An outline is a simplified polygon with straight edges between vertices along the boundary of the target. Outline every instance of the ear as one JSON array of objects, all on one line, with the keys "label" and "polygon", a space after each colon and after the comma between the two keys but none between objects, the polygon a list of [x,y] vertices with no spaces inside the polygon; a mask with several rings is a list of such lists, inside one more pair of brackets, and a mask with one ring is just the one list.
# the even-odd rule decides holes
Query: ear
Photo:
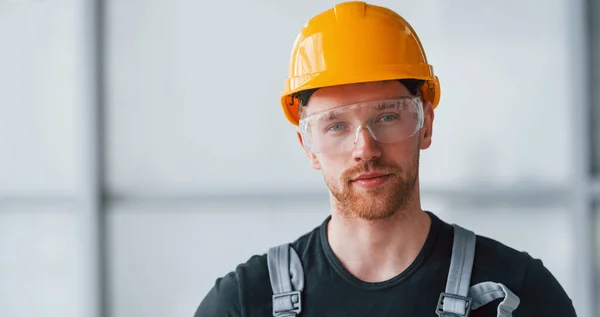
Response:
[{"label": "ear", "polygon": [[311,167],[312,165],[313,169],[319,170],[320,168],[320,164],[316,155],[316,154],[311,151],[307,149],[304,143],[300,132],[297,129],[297,136],[300,143],[303,149],[311,162]]},{"label": "ear", "polygon": [[423,150],[429,148],[431,144],[432,140],[432,130],[434,118],[434,112],[432,104],[430,101],[426,101],[423,103],[424,121],[423,126],[420,135],[420,148]]}]

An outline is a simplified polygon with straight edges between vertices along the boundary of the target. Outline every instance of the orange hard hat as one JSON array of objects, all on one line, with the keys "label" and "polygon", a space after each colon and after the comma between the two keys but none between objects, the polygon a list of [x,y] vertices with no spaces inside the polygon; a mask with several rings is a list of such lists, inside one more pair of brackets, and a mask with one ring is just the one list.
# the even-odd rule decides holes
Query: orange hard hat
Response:
[{"label": "orange hard hat", "polygon": [[299,101],[293,94],[304,90],[345,84],[400,79],[419,79],[425,81],[421,91],[423,98],[431,102],[434,108],[438,105],[440,97],[440,86],[438,78],[434,74],[432,66],[428,64],[424,49],[416,33],[409,23],[397,13],[387,8],[356,1],[339,3],[330,9],[315,16],[306,23],[295,40],[289,64],[289,72],[281,97],[282,108],[288,120],[295,125],[299,125],[299,115],[298,111]]}]

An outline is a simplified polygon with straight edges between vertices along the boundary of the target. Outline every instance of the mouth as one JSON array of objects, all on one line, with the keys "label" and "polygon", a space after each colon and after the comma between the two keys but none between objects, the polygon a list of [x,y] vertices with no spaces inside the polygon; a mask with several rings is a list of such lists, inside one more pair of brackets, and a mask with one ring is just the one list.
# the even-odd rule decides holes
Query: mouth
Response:
[{"label": "mouth", "polygon": [[352,179],[350,183],[366,189],[370,189],[378,187],[384,184],[391,178],[391,174],[382,173],[378,172],[373,172],[369,173],[363,173]]}]

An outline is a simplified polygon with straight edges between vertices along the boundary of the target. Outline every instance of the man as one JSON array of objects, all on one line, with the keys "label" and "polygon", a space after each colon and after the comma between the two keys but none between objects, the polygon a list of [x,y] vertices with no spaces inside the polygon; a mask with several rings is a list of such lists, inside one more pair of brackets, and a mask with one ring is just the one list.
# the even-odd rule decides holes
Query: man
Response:
[{"label": "man", "polygon": [[440,84],[427,60],[419,39],[410,25],[401,17],[389,9],[360,2],[346,2],[315,16],[305,25],[295,43],[284,93],[281,98],[283,110],[289,121],[298,126],[298,138],[313,168],[321,171],[330,193],[331,215],[319,226],[287,245],[273,247],[268,254],[253,257],[217,281],[196,311],[195,317],[228,316],[327,316],[464,316],[480,317],[505,316],[576,316],[571,300],[556,280],[540,261],[493,240],[444,222],[433,214],[421,209],[419,186],[419,153],[431,145],[434,110],[440,99]]}]

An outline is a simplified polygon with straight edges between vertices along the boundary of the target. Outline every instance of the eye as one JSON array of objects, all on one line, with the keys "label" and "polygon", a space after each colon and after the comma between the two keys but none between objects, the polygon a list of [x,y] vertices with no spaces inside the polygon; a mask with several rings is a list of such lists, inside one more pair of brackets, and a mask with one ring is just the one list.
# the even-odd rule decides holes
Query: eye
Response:
[{"label": "eye", "polygon": [[342,123],[337,123],[332,125],[331,125],[326,128],[326,131],[329,132],[338,132],[345,128],[345,125]]},{"label": "eye", "polygon": [[399,116],[395,114],[386,114],[381,116],[378,121],[389,122],[400,119],[399,118]]}]

